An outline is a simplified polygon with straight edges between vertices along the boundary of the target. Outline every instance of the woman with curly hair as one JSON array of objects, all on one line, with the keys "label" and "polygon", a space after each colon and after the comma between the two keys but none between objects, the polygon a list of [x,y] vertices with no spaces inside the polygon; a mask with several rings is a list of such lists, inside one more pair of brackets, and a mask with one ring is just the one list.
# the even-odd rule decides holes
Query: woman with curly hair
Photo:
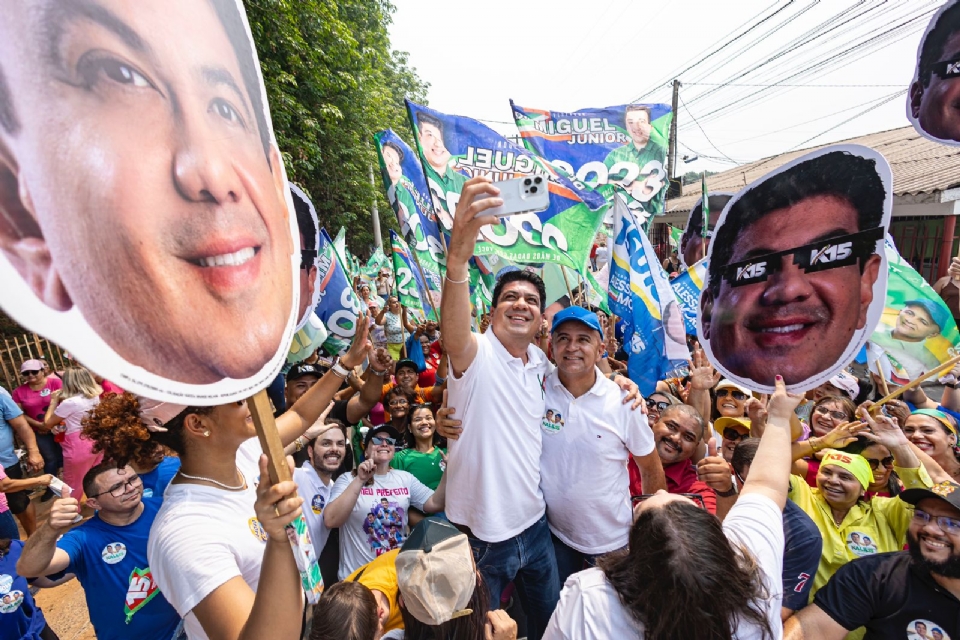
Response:
[{"label": "woman with curly hair", "polygon": [[74,497],[79,497],[82,493],[82,481],[87,472],[102,461],[103,455],[93,451],[93,442],[85,437],[82,432],[82,421],[87,414],[99,404],[103,390],[88,370],[81,367],[68,367],[62,375],[63,387],[59,390],[54,392],[44,420],[45,427],[63,435],[62,447],[63,455],[63,481],[74,490]]},{"label": "woman with curly hair", "polygon": [[167,454],[171,451],[156,441],[145,436],[143,427],[140,423],[128,424],[108,414],[92,420],[88,419],[83,422],[83,435],[93,442],[93,452],[103,454],[104,458],[115,462],[119,468],[129,464],[138,475],[143,484],[143,498],[162,497],[164,490],[179,470],[181,462],[179,457]]}]

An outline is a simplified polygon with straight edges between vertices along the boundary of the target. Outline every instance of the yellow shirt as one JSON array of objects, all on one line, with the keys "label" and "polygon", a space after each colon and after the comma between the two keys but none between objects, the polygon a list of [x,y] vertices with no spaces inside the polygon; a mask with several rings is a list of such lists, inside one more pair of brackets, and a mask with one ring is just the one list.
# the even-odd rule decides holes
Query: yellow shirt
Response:
[{"label": "yellow shirt", "polygon": [[[791,476],[789,497],[816,523],[823,540],[822,555],[810,595],[811,602],[816,591],[823,587],[834,573],[843,565],[862,556],[902,550],[905,543],[907,530],[913,514],[913,507],[897,498],[874,497],[868,502],[859,502],[850,509],[839,526],[835,523],[831,509],[818,489],[812,488],[801,477]],[[932,481],[924,468],[907,469],[894,467],[905,488],[932,487]]]},{"label": "yellow shirt", "polygon": [[368,564],[364,565],[348,576],[346,580],[360,583],[370,589],[379,591],[385,595],[390,604],[390,613],[383,633],[396,629],[403,629],[404,625],[398,603],[398,582],[395,563],[400,550],[396,549],[379,556]]}]

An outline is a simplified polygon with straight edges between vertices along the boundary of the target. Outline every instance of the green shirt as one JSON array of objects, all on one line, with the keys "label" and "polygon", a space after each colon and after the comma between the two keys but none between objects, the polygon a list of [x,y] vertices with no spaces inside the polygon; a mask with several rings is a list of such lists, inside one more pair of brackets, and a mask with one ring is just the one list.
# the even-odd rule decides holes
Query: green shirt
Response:
[{"label": "green shirt", "polygon": [[423,453],[412,448],[397,452],[391,462],[391,467],[409,472],[421,482],[432,490],[436,490],[444,472],[445,466],[441,453],[445,454],[446,450],[434,446],[432,453]]},{"label": "green shirt", "polygon": [[434,168],[428,163],[424,161],[424,167],[426,171],[426,177],[429,185],[431,181],[435,182],[443,191],[443,195],[433,193],[433,195],[440,198],[447,212],[452,216],[455,211],[457,201],[464,185],[468,178],[464,175],[457,172],[449,164],[442,175],[438,174]]},{"label": "green shirt", "polygon": [[[643,183],[648,177],[653,176],[650,183],[656,186],[656,181],[661,182],[661,188],[644,204],[647,211],[656,214],[663,212],[663,198],[667,181],[666,173],[663,165],[666,157],[665,149],[652,140],[648,140],[647,144],[639,151],[632,142],[615,149],[608,154],[604,161],[605,166],[610,169],[619,162],[628,162],[636,165],[640,172],[634,182]],[[608,182],[615,182],[624,179],[627,174],[626,170],[619,169],[615,172],[608,173]],[[652,161],[656,161],[659,165],[658,170],[644,172],[645,165]]]}]

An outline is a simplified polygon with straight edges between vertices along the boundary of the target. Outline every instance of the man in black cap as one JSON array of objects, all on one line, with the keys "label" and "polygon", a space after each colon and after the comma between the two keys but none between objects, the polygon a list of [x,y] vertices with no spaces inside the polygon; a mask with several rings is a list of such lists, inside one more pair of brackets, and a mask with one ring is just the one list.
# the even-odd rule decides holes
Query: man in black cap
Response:
[{"label": "man in black cap", "polygon": [[960,638],[960,488],[960,484],[945,480],[929,488],[913,488],[905,491],[898,497],[916,507],[907,535],[909,551],[869,555],[843,566],[814,597],[814,602],[786,621],[784,631],[785,640],[821,639],[840,640],[849,632],[862,627],[866,628],[865,640],[904,638],[917,620],[930,621],[941,630],[943,637]]}]

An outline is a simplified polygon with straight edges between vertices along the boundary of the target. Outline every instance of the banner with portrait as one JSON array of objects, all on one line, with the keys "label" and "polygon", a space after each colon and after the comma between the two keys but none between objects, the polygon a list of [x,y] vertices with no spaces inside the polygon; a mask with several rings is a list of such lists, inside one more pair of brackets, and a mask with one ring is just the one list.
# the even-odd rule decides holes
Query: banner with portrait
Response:
[{"label": "banner with portrait", "polygon": [[35,2],[6,4],[0,27],[0,75],[4,80],[0,110],[0,144],[5,150],[0,183],[0,307],[17,322],[59,344],[92,370],[126,389],[162,401],[208,406],[245,398],[269,384],[280,371],[298,319],[299,236],[252,37],[240,0],[105,3],[92,1],[59,3],[56,10],[41,11]]},{"label": "banner with portrait", "polygon": [[320,293],[315,313],[329,334],[323,345],[330,354],[342,354],[348,350],[356,330],[357,317],[363,306],[339,261],[333,241],[324,229],[320,230],[319,254],[317,260],[319,289]]},{"label": "banner with portrait", "polygon": [[521,107],[510,100],[513,115],[525,147],[592,188],[604,184],[618,184],[625,189],[627,205],[633,212],[638,223],[645,226],[652,216],[663,214],[668,181],[666,162],[670,124],[672,120],[671,106],[664,104],[629,104],[598,108],[586,108],[570,113]]},{"label": "banner with portrait", "polygon": [[415,262],[412,257],[409,248],[400,235],[390,229],[390,243],[393,262],[393,270],[395,282],[395,288],[400,304],[410,309],[425,311],[430,311],[430,303],[422,301],[426,294],[426,285]]},{"label": "banner with portrait", "polygon": [[843,144],[825,147],[801,156],[747,186],[728,202],[719,218],[708,253],[707,277],[700,298],[697,336],[710,361],[727,377],[754,391],[772,394],[776,375],[782,375],[789,390],[796,393],[818,387],[851,363],[874,331],[885,305],[888,267],[883,245],[892,212],[892,171],[883,156],[872,148]]},{"label": "banner with portrait", "polygon": [[475,176],[487,176],[496,181],[540,174],[549,180],[550,203],[547,210],[514,215],[504,218],[499,224],[482,227],[475,251],[476,256],[496,254],[519,263],[556,262],[580,271],[586,263],[595,233],[602,221],[606,200],[602,194],[554,169],[549,163],[527,150],[514,144],[482,123],[466,117],[444,114],[408,101],[407,107],[420,158],[441,227],[449,231],[464,182]]}]

